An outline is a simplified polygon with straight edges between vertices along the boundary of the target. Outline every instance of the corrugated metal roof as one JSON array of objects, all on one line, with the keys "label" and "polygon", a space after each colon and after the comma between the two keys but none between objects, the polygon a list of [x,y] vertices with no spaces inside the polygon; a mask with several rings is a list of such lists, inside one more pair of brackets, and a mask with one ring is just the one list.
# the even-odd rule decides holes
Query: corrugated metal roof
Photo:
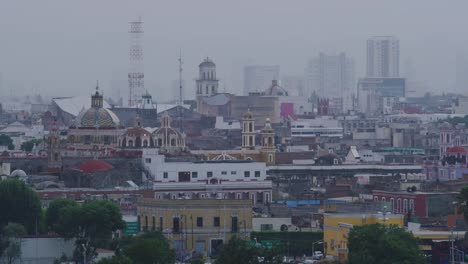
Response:
[{"label": "corrugated metal roof", "polygon": [[[91,106],[91,100],[90,96],[73,96],[75,97],[54,98],[52,99],[59,108],[64,111],[76,117],[83,110],[89,109]],[[103,103],[103,108],[110,108],[110,106],[105,100]]]}]

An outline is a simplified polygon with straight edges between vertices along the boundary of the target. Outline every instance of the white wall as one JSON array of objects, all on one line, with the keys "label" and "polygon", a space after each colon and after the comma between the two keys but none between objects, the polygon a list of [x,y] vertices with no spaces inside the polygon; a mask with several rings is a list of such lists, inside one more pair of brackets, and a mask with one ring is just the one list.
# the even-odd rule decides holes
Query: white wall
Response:
[{"label": "white wall", "polygon": [[[241,180],[245,181],[256,180],[265,180],[266,176],[266,163],[258,162],[193,162],[166,162],[163,155],[159,155],[157,149],[144,149],[142,161],[156,181],[167,182],[178,182],[178,176],[179,172],[191,172],[191,182],[203,181],[204,180],[209,179],[208,172],[212,172],[212,178],[231,181]],[[250,172],[250,177],[245,177],[244,171]],[[255,171],[260,173],[260,177],[255,177]],[[163,178],[165,173],[167,173],[167,178]],[[194,179],[194,172],[198,175]]]}]

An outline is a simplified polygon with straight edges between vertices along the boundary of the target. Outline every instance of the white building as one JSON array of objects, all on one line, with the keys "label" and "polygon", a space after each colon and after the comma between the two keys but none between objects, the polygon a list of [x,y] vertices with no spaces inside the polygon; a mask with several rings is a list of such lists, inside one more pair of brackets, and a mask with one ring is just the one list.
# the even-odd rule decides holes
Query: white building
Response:
[{"label": "white building", "polygon": [[272,184],[271,180],[267,179],[266,168],[266,163],[246,160],[235,160],[226,153],[222,153],[219,157],[209,161],[197,161],[193,162],[185,161],[172,161],[159,153],[159,149],[143,149],[143,165],[154,182],[155,199],[202,199],[206,198],[229,199],[252,199],[253,205],[260,204],[266,204],[271,202],[272,192]]},{"label": "white building", "polygon": [[250,66],[244,66],[244,95],[248,95],[250,93],[258,93],[263,91],[268,88],[271,84],[272,80],[279,80],[280,70],[280,65],[264,66],[258,65]]},{"label": "white building", "polygon": [[311,119],[299,119],[291,122],[291,136],[294,137],[336,137],[343,138],[343,127],[339,124],[338,120],[327,117]]},{"label": "white building", "polygon": [[203,62],[199,64],[199,76],[196,81],[197,93],[196,92],[197,97],[206,96],[211,96],[217,94],[218,92],[219,81],[216,76],[216,66],[214,62],[210,59],[206,58]]},{"label": "white building", "polygon": [[394,36],[377,36],[371,38],[367,40],[367,77],[388,78],[392,78],[399,77],[399,39]]}]

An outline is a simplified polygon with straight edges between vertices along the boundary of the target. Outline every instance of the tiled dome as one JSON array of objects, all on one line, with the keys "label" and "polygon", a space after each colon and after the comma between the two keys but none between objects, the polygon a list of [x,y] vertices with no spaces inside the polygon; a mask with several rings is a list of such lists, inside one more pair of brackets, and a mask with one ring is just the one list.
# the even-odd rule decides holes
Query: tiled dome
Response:
[{"label": "tiled dome", "polygon": [[78,127],[88,127],[109,128],[113,128],[119,126],[120,121],[118,117],[111,111],[107,109],[103,108],[97,108],[93,107],[83,112],[78,116],[77,123]]}]

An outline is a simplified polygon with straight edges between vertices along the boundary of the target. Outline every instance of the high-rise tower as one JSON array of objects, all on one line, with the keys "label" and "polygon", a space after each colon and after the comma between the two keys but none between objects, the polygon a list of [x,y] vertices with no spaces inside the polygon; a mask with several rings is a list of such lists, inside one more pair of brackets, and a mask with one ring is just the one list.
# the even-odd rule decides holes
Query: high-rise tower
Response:
[{"label": "high-rise tower", "polygon": [[399,77],[399,39],[393,36],[377,36],[371,38],[367,40],[367,77],[382,78],[394,78]]},{"label": "high-rise tower", "polygon": [[144,80],[143,57],[143,47],[142,43],[143,39],[143,23],[140,17],[138,20],[130,23],[130,45],[129,58],[130,66],[128,76],[129,95],[128,102],[128,106],[131,107],[137,106],[138,103],[145,91],[144,86]]}]

